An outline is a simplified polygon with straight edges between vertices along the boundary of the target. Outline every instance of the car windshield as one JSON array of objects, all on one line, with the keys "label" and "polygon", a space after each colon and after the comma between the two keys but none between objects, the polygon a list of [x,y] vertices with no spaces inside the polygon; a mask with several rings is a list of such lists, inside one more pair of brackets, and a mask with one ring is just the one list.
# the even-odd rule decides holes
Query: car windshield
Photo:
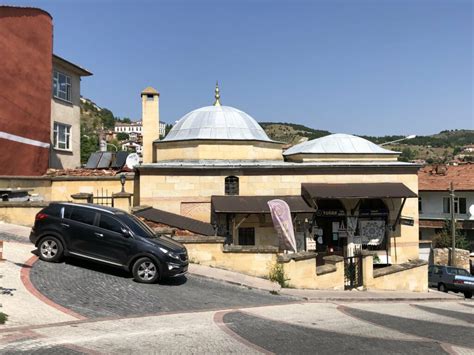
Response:
[{"label": "car windshield", "polygon": [[448,273],[456,275],[465,276],[471,276],[469,272],[463,269],[457,268],[447,268]]},{"label": "car windshield", "polygon": [[117,214],[117,217],[127,225],[131,230],[134,234],[147,238],[154,238],[156,237],[156,233],[147,225],[135,216],[128,214]]}]

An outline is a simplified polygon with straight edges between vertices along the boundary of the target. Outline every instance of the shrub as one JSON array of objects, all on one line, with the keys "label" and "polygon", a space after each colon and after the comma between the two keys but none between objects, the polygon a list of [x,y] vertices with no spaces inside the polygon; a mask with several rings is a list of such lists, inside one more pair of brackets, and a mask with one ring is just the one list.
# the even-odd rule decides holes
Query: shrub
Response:
[{"label": "shrub", "polygon": [[289,283],[288,282],[290,279],[285,276],[283,265],[279,263],[275,263],[271,268],[269,274],[269,278],[270,280],[278,283],[281,287],[285,288],[289,287]]}]

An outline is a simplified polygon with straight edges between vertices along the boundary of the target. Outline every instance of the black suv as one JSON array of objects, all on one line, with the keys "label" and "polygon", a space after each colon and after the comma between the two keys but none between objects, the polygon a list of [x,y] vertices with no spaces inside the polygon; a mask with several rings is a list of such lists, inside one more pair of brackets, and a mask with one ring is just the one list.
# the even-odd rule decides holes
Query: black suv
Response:
[{"label": "black suv", "polygon": [[52,203],[47,207],[43,209],[36,215],[35,222],[30,235],[30,240],[38,249],[40,259],[51,262],[58,262],[62,256],[75,256],[119,267],[131,272],[137,282],[152,283],[163,277],[171,277],[183,275],[187,272],[188,264],[188,257],[186,249],[183,245],[165,236],[158,235],[149,227],[138,218],[121,210],[92,204],[58,203]]}]

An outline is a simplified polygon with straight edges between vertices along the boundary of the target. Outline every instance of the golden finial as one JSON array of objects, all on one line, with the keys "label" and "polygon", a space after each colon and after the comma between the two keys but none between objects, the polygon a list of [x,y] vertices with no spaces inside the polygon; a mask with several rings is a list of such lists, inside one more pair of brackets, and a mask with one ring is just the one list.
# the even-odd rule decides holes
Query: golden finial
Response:
[{"label": "golden finial", "polygon": [[217,80],[216,82],[215,95],[215,99],[214,106],[221,106],[220,99],[220,92]]}]

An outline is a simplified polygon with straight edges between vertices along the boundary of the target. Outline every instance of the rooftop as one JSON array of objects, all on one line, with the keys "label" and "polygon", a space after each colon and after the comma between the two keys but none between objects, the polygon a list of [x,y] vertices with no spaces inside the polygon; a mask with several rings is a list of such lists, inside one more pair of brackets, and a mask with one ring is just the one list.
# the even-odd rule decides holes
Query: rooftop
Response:
[{"label": "rooftop", "polygon": [[307,141],[296,145],[290,148],[283,153],[286,156],[297,154],[379,154],[396,155],[400,153],[385,149],[363,138],[347,134],[332,134],[323,137]]},{"label": "rooftop", "polygon": [[68,67],[72,70],[77,73],[81,76],[89,76],[93,75],[93,73],[82,67],[53,53],[53,61],[59,62],[60,63]]},{"label": "rooftop", "polygon": [[419,182],[419,191],[445,191],[450,189],[450,183],[452,182],[455,190],[474,191],[474,164],[465,164],[461,165],[436,165],[426,166],[419,170],[418,174]]},{"label": "rooftop", "polygon": [[291,162],[267,160],[173,160],[171,161],[162,161],[158,163],[144,164],[140,165],[140,168],[188,168],[199,169],[222,168],[299,168],[303,169],[315,167],[325,168],[326,167],[403,167],[418,168],[419,165],[404,162],[394,161],[341,161],[301,162]]}]

